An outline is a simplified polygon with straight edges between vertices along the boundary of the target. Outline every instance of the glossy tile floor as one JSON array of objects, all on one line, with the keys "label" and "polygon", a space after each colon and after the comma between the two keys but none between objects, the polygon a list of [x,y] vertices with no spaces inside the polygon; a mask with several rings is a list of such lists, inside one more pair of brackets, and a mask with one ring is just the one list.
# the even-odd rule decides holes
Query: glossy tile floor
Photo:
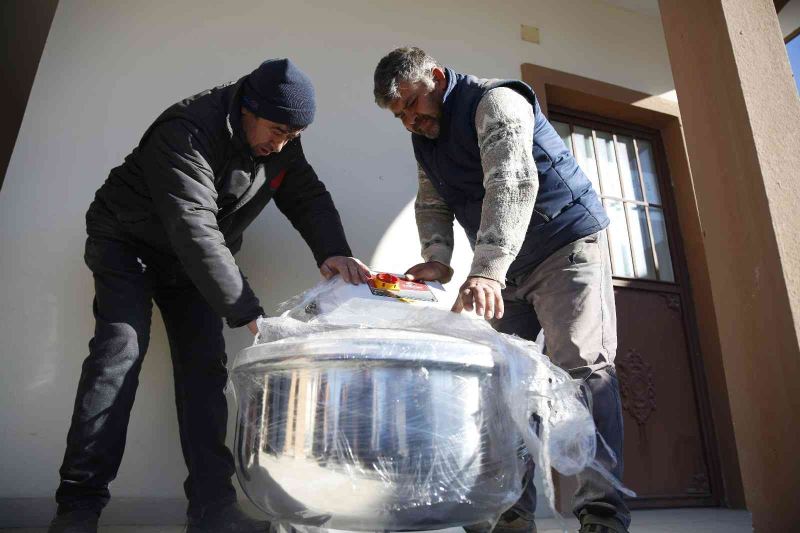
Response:
[{"label": "glossy tile floor", "polygon": [[[714,508],[686,509],[634,511],[631,533],[748,533],[752,531],[750,513],[743,511]],[[183,531],[183,527],[179,525],[149,526],[127,526],[101,525],[99,533],[179,533]],[[542,519],[537,521],[538,533],[556,533],[562,531],[557,521],[553,519]],[[0,532],[17,533],[45,533],[47,528],[21,528],[17,529],[0,529]],[[572,519],[567,522],[568,531],[577,531],[578,522]],[[438,531],[437,533],[464,533],[459,527]]]}]

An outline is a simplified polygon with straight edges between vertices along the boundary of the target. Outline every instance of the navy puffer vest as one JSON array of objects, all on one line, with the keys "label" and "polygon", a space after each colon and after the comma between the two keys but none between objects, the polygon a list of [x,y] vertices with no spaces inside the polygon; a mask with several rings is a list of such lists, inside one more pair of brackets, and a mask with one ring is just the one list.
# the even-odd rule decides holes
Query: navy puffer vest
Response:
[{"label": "navy puffer vest", "polygon": [[508,271],[507,278],[511,279],[534,268],[556,250],[576,240],[601,230],[609,224],[609,220],[589,180],[581,170],[555,130],[542,112],[533,90],[522,81],[481,79],[446,69],[448,84],[443,103],[439,138],[432,140],[412,133],[412,140],[416,159],[441,196],[454,212],[457,219],[464,229],[473,247],[480,227],[482,202],[485,193],[475,120],[477,106],[486,92],[497,87],[509,87],[525,97],[533,108],[535,123],[532,151],[539,178],[539,188],[533,214],[521,249]]}]

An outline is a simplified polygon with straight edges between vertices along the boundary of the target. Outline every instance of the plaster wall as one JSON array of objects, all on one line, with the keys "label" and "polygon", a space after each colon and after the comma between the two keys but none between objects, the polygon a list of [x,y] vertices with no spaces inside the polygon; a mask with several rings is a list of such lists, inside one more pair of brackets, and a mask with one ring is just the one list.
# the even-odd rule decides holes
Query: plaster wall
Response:
[{"label": "plaster wall", "polygon": [[[656,17],[630,12],[595,0],[510,0],[499,3],[459,0],[397,2],[356,0],[287,2],[240,0],[236,2],[64,0],[59,4],[36,77],[0,198],[0,363],[0,425],[7,429],[0,434],[0,498],[51,498],[55,489],[80,368],[93,328],[91,275],[83,263],[84,211],[111,167],[118,165],[160,111],[181,98],[248,73],[264,58],[290,56],[311,76],[317,87],[319,113],[316,123],[303,135],[307,156],[334,196],[355,254],[378,269],[403,270],[420,259],[411,203],[415,194],[415,165],[407,133],[395,119],[372,104],[372,72],[380,56],[397,45],[416,44],[454,68],[488,77],[519,77],[522,62],[530,62],[659,95],[674,89],[660,21]],[[153,334],[129,428],[126,454],[112,493],[124,497],[181,498],[185,469],[179,447],[168,348],[158,312],[153,318]],[[269,207],[248,231],[238,260],[267,309],[314,284],[320,278],[305,244],[275,208]],[[455,256],[456,284],[466,275],[471,254],[462,235]],[[250,341],[244,330],[226,331],[230,358]],[[521,22],[541,28],[541,45],[522,42],[519,36]]]}]

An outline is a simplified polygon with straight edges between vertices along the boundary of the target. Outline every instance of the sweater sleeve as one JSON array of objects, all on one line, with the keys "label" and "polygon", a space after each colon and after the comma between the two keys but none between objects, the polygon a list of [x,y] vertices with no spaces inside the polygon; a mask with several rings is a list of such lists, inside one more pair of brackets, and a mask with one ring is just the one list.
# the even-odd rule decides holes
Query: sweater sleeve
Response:
[{"label": "sweater sleeve", "polygon": [[483,200],[480,226],[477,236],[470,276],[484,277],[495,280],[504,285],[507,270],[517,255],[524,240],[538,192],[538,175],[531,148],[533,139],[534,119],[532,107],[524,97],[512,89],[502,87],[488,91],[478,105],[475,118],[484,179],[485,196]]},{"label": "sweater sleeve", "polygon": [[449,266],[453,251],[453,225],[454,215],[452,211],[439,194],[422,168],[418,166],[418,191],[414,206],[416,220],[421,246],[421,254],[425,262],[436,261]]}]

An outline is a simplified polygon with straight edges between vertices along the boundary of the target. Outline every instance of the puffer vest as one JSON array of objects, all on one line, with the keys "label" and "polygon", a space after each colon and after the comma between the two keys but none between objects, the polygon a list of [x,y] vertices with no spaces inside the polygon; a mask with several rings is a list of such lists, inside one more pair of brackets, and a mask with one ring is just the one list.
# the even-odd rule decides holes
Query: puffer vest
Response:
[{"label": "puffer vest", "polygon": [[439,137],[433,140],[412,133],[412,141],[416,159],[443,199],[453,211],[457,220],[464,229],[473,248],[480,228],[482,203],[485,193],[475,118],[477,106],[487,91],[499,87],[509,87],[525,97],[532,107],[535,121],[533,141],[531,149],[537,169],[539,182],[538,194],[522,247],[507,273],[509,279],[531,270],[558,249],[576,240],[601,230],[609,224],[609,220],[590,182],[541,110],[536,95],[528,85],[518,80],[483,79],[446,69],[448,83],[443,102]]}]

